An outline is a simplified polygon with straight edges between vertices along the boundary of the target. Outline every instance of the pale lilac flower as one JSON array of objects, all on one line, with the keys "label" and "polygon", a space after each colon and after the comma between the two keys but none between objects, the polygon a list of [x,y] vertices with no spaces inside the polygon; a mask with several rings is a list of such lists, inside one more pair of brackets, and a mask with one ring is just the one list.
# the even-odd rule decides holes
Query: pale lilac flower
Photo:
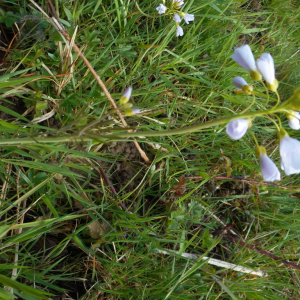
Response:
[{"label": "pale lilac flower", "polygon": [[242,67],[248,71],[253,79],[256,80],[260,80],[261,76],[258,71],[256,66],[254,57],[250,47],[248,44],[242,46],[234,49],[234,54],[232,55],[232,59]]},{"label": "pale lilac flower", "polygon": [[281,159],[281,168],[285,171],[286,175],[296,174],[300,173],[300,142],[296,139],[289,137],[286,133],[285,135],[280,141],[280,147],[279,147]]},{"label": "pale lilac flower", "polygon": [[178,14],[174,14],[174,20],[176,23],[180,23],[181,21],[181,19],[179,15]]},{"label": "pale lilac flower", "polygon": [[190,21],[194,21],[194,15],[193,14],[183,13],[182,13],[184,21],[185,19],[186,24],[189,24]]},{"label": "pale lilac flower", "polygon": [[176,37],[181,36],[185,35],[184,34],[183,30],[181,26],[177,25],[176,33]]},{"label": "pale lilac flower", "polygon": [[241,89],[242,90],[244,86],[246,86],[249,84],[241,77],[236,77],[233,79],[233,83],[234,85],[237,89]]},{"label": "pale lilac flower", "polygon": [[167,8],[167,7],[162,4],[160,4],[159,7],[156,8],[156,10],[157,10],[159,14],[164,14],[166,12]]},{"label": "pale lilac flower", "polygon": [[234,140],[238,140],[242,138],[246,133],[249,126],[249,121],[246,119],[235,119],[237,120],[233,120],[228,123],[226,128],[226,132],[229,136],[230,138]]},{"label": "pale lilac flower", "polygon": [[132,111],[133,114],[137,114],[140,113],[140,109],[136,108],[135,107]]},{"label": "pale lilac flower", "polygon": [[276,180],[280,180],[281,178],[280,173],[277,167],[273,161],[265,154],[264,153],[260,153],[260,155],[259,159],[261,171],[264,181],[267,181],[272,182]]},{"label": "pale lilac flower", "polygon": [[275,72],[274,61],[270,53],[263,53],[259,59],[257,60],[256,65],[258,70],[261,74],[265,80],[269,89],[274,92],[277,91],[278,86],[278,82],[275,77]]},{"label": "pale lilac flower", "polygon": [[288,115],[288,123],[290,128],[295,130],[299,130],[300,128],[300,113],[298,112],[293,112],[293,113]]}]

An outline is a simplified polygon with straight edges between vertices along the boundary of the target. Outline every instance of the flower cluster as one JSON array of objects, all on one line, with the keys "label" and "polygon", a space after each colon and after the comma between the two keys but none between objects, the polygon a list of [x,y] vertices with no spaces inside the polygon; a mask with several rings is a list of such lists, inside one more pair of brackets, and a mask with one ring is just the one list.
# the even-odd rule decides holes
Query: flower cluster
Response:
[{"label": "flower cluster", "polygon": [[132,90],[132,88],[130,87],[128,87],[123,94],[119,101],[119,105],[122,111],[123,111],[125,115],[130,116],[134,115],[140,112],[141,111],[137,108],[132,108],[133,104],[129,102],[131,96]]},{"label": "flower cluster", "polygon": [[[279,100],[279,97],[277,92],[278,82],[275,76],[275,72],[274,61],[270,53],[265,53],[261,55],[259,59],[255,62],[253,54],[248,44],[235,49],[232,59],[249,72],[251,77],[255,80],[260,81],[264,78],[267,88],[276,94]],[[281,169],[288,175],[300,173],[300,142],[293,138],[289,137],[288,133],[282,128],[280,123],[280,128],[278,125],[279,149],[281,160]],[[271,181],[280,180],[280,173],[274,162],[267,156],[265,148],[258,145],[255,138],[256,145],[256,155],[259,161],[262,175],[265,181]],[[240,140],[251,126],[251,118],[235,118],[227,124],[226,132],[232,140]],[[247,82],[241,77],[234,77],[233,82],[234,86],[238,89],[249,95],[254,94],[253,87],[247,84]],[[291,129],[300,130],[300,113],[289,109],[289,113],[287,113],[288,123]]]},{"label": "flower cluster", "polygon": [[173,15],[173,20],[175,21],[176,27],[176,36],[183,36],[184,34],[183,29],[180,25],[182,19],[187,23],[185,24],[189,24],[189,22],[194,21],[194,15],[192,14],[185,13],[181,11],[179,11],[184,3],[184,1],[178,0],[172,0],[170,4],[170,7],[166,7],[164,4],[160,4],[156,9],[157,10],[159,14],[165,14],[167,10]]}]

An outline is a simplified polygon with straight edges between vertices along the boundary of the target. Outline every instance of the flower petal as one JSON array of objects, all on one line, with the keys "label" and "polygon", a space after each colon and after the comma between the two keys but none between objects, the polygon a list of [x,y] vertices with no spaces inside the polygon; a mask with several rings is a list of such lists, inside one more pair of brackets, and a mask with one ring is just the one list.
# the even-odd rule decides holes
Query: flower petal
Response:
[{"label": "flower petal", "polygon": [[181,19],[179,15],[178,14],[174,14],[174,19],[173,19],[176,23],[180,23],[181,21]]}]

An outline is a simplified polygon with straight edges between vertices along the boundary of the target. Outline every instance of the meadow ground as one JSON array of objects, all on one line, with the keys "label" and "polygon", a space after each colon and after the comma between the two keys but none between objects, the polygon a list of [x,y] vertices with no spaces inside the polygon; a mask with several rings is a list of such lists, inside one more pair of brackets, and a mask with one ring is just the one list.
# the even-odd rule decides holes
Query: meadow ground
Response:
[{"label": "meadow ground", "polygon": [[[0,299],[152,299],[300,299],[299,259],[300,255],[300,223],[299,174],[287,176],[281,169],[281,181],[264,182],[255,153],[256,141],[265,148],[276,165],[280,166],[277,126],[282,126],[293,138],[300,139],[299,131],[289,129],[285,112],[273,114],[272,107],[276,106],[276,96],[231,59],[235,48],[246,44],[250,45],[256,59],[265,51],[273,55],[279,84],[280,108],[299,85],[299,30],[300,26],[298,1],[277,0],[263,1],[187,0],[179,10],[194,15],[194,21],[174,23],[175,8],[158,15],[157,7],[164,1],[94,0],[26,0],[5,0],[1,2],[0,17],[1,27],[0,128],[1,132],[0,191]],[[226,124],[231,117],[242,113],[246,108],[253,124],[244,137],[236,142],[226,135]],[[236,89],[231,82],[235,76],[242,76],[254,87],[255,98]],[[134,88],[129,102],[118,101],[128,86]],[[183,28],[183,36],[176,37],[178,26]],[[132,108],[139,108],[139,113],[132,115]],[[170,9],[172,0],[163,2]]]}]

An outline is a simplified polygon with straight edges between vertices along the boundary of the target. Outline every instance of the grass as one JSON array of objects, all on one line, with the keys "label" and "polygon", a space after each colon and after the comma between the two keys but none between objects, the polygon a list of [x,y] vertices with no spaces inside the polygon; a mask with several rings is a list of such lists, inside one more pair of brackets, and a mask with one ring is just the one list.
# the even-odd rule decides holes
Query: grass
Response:
[{"label": "grass", "polygon": [[[60,299],[64,296],[77,299],[299,299],[300,272],[256,249],[260,249],[298,265],[300,244],[299,189],[299,175],[285,176],[274,185],[264,185],[254,151],[255,143],[250,133],[238,141],[231,141],[226,135],[223,124],[184,134],[153,136],[136,135],[136,140],[149,158],[149,165],[143,160],[130,139],[125,139],[120,119],[84,62],[66,43],[52,25],[30,1],[13,0],[1,2],[5,16],[1,19],[5,54],[2,64],[0,116],[1,146],[0,176],[2,181],[0,223],[0,299]],[[265,90],[231,59],[234,47],[249,43],[257,59],[262,52],[270,52],[275,60],[281,102],[288,99],[299,82],[299,8],[296,1],[186,1],[184,11],[195,14],[195,21],[183,26],[184,37],[176,38],[172,16],[158,15],[155,9],[161,1],[106,1],[97,0],[75,1],[52,0],[61,21],[116,101],[128,86],[134,87],[131,102],[142,111],[138,116],[123,116],[129,127],[140,132],[159,132],[207,122],[239,113],[251,103],[252,97],[235,93],[231,80],[236,76],[243,76],[260,94],[250,112],[266,109]],[[271,120],[257,116],[251,129],[260,144],[265,146],[270,157],[279,165],[277,130]],[[203,256],[263,272],[269,276],[252,275],[212,264]],[[299,131],[288,130],[285,114],[280,114],[283,126],[292,137],[300,139]],[[47,0],[37,4],[51,16]],[[230,229],[249,245],[258,247],[253,249],[241,244]],[[270,105],[277,98],[271,92]],[[198,256],[184,258],[185,253]]]}]

